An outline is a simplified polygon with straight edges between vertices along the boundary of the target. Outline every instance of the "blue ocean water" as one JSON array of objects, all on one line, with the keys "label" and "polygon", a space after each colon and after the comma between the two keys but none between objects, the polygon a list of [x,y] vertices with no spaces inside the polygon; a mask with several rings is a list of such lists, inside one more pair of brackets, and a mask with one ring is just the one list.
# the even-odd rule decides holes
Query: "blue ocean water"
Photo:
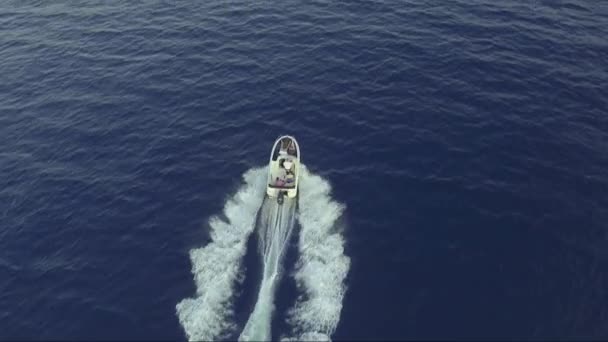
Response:
[{"label": "blue ocean water", "polygon": [[[245,171],[264,165],[275,137],[286,132],[297,137],[306,167],[332,184],[332,199],[344,204],[346,253],[351,261],[343,307],[333,339],[608,339],[608,115],[608,3],[601,1],[571,0],[541,1],[306,1],[61,1],[3,1],[0,11],[0,339],[186,339],[175,305],[196,292],[188,251],[208,244],[208,218],[221,212],[227,199],[240,188]],[[297,297],[288,273],[277,296],[277,315]],[[241,297],[250,298],[252,290],[244,286]],[[249,313],[235,312],[239,323]]]}]

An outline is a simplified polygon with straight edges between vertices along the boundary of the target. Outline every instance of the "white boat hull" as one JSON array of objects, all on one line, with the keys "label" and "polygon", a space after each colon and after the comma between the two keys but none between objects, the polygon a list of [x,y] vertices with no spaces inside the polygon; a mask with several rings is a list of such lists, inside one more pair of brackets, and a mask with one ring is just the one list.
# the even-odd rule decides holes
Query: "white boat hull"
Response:
[{"label": "white boat hull", "polygon": [[269,163],[269,172],[266,192],[269,197],[278,199],[279,203],[282,203],[282,199],[285,195],[289,198],[295,198],[298,193],[298,188],[300,169],[300,150],[297,141],[291,136],[281,136],[275,142],[271,151]]}]

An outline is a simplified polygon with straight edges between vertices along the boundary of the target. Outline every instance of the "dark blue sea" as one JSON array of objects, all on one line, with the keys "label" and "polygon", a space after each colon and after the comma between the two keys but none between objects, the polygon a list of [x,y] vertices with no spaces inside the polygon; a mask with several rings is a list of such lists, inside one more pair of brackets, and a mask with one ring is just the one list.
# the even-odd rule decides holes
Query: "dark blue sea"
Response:
[{"label": "dark blue sea", "polygon": [[[294,227],[274,301],[272,338],[302,336],[290,319],[291,307],[314,296],[298,280],[299,271],[341,257],[345,278],[304,279],[341,295],[329,304],[312,307],[308,319],[339,313],[323,332],[335,340],[412,340],[451,339],[484,340],[608,339],[608,2],[584,0],[427,1],[365,0],[339,1],[47,1],[13,0],[0,3],[0,340],[188,340],[178,307],[190,298],[199,304],[189,317],[203,328],[221,317],[219,339],[237,339],[255,303],[261,270],[254,232],[227,257],[215,253],[222,227],[234,227],[256,214],[239,205],[259,197],[244,197],[253,172],[263,175],[272,145],[280,134],[291,134],[299,141],[302,161],[321,192],[302,185],[299,210],[310,215]],[[300,258],[304,228],[327,224],[334,249],[306,249],[323,260],[309,265]],[[220,269],[208,278],[195,278],[193,251],[201,251],[201,263]],[[339,217],[323,218],[333,203],[341,208]],[[221,293],[229,296],[229,302],[213,302]]]}]

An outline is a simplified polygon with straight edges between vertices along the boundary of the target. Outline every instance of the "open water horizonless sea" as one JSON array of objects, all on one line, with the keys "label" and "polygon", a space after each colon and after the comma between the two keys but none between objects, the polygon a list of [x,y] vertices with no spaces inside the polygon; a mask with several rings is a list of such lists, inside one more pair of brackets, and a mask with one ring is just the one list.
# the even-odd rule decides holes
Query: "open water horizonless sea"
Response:
[{"label": "open water horizonless sea", "polygon": [[[320,339],[345,340],[464,339],[468,340],[545,339],[608,339],[608,2],[580,0],[530,1],[453,0],[449,1],[372,0],[332,1],[50,1],[10,0],[0,3],[0,340],[55,340]],[[299,141],[302,163],[299,198],[280,207],[264,199],[268,158],[275,139],[282,134],[291,134]]]}]

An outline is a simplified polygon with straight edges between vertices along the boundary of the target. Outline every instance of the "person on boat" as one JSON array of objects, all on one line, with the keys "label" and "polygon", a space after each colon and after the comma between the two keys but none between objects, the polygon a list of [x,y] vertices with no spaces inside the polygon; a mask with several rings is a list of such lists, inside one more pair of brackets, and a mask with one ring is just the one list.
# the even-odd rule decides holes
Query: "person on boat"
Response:
[{"label": "person on boat", "polygon": [[276,177],[276,182],[274,183],[278,186],[284,186],[285,184],[285,182],[281,179],[278,177]]},{"label": "person on boat", "polygon": [[291,141],[291,139],[287,138],[286,136],[284,139],[283,137],[281,144],[282,142],[282,149],[287,149],[288,145]]},{"label": "person on boat", "polygon": [[292,169],[293,163],[291,160],[286,160],[283,162],[283,166],[285,170],[286,174],[291,174],[293,173]]}]

